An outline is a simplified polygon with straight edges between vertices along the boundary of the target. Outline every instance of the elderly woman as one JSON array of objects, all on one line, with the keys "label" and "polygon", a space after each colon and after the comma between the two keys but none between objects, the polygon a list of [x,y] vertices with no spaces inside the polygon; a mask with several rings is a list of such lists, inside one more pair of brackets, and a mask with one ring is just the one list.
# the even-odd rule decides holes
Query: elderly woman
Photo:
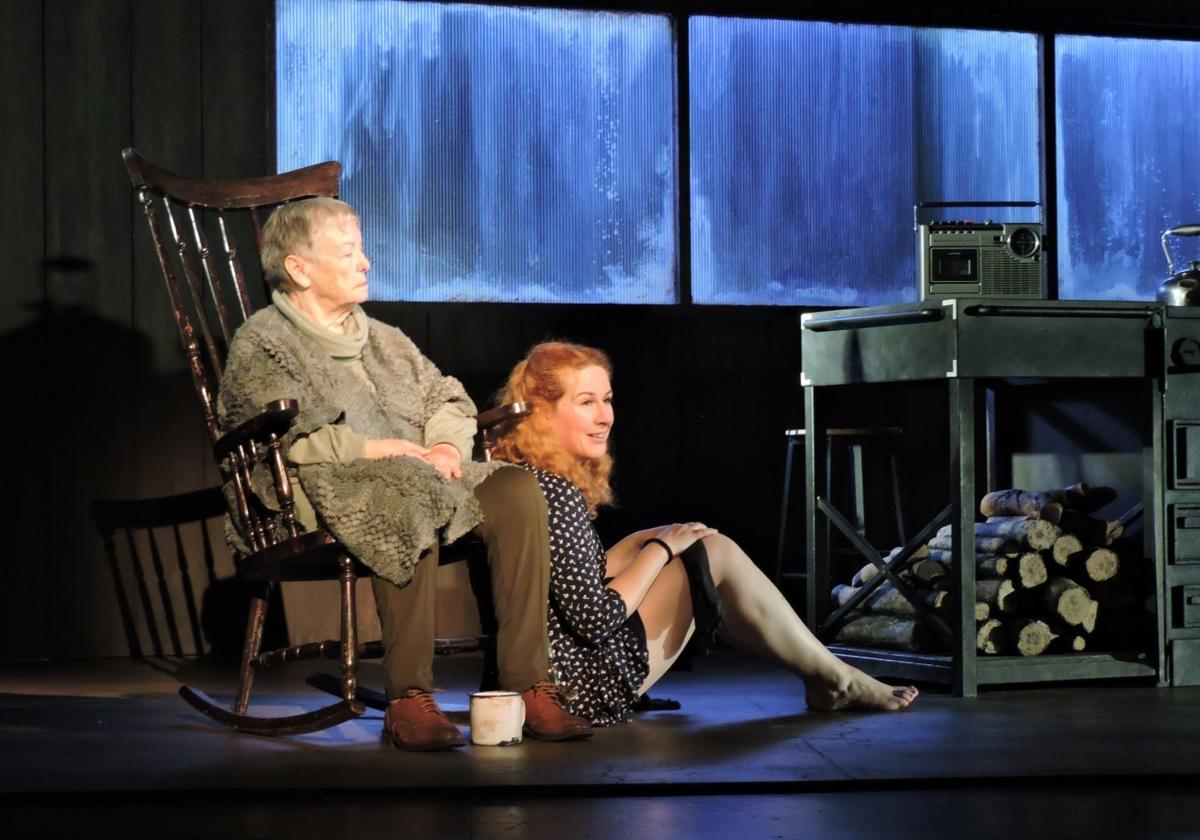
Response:
[{"label": "elderly woman", "polygon": [[550,640],[552,665],[560,682],[571,691],[568,709],[600,726],[630,721],[634,704],[671,666],[694,631],[709,641],[718,631],[726,641],[772,660],[804,680],[808,707],[815,709],[898,710],[908,706],[918,694],[914,687],[891,688],[836,658],[812,634],[775,587],[733,541],[700,522],[674,524],[633,533],[606,551],[592,523],[598,507],[612,501],[608,479],[613,465],[606,446],[614,418],[609,361],[600,350],[556,341],[535,346],[510,375],[503,398],[532,403],[534,413],[506,433],[493,450],[494,456],[527,466],[535,474],[548,502],[551,542]]},{"label": "elderly woman", "polygon": [[[548,679],[547,628],[548,542],[544,501],[533,476],[513,467],[471,462],[475,407],[458,381],[441,373],[401,331],[366,316],[359,304],[367,299],[367,261],[357,216],[350,206],[334,199],[320,198],[285,205],[271,215],[261,234],[264,271],[273,288],[272,303],[249,318],[234,337],[220,391],[220,421],[230,429],[258,413],[270,400],[297,399],[301,409],[285,440],[289,464],[297,479],[297,518],[304,528],[326,527],[375,574],[372,584],[382,626],[384,683],[389,698],[384,733],[398,747],[419,751],[462,745],[462,734],[442,713],[431,695],[438,540],[450,542],[473,529],[486,541],[498,624],[498,667],[501,687],[523,692],[527,733],[552,741],[588,735],[589,725],[564,710],[556,687]],[[254,487],[264,501],[272,499],[265,478]]]}]

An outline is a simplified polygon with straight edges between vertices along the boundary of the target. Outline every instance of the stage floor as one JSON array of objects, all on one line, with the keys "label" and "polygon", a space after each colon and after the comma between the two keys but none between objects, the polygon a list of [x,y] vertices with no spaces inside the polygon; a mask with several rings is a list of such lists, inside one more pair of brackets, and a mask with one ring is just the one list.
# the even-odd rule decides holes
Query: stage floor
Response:
[{"label": "stage floor", "polygon": [[[589,742],[465,748],[442,754],[407,754],[381,743],[379,711],[321,733],[278,740],[233,734],[196,713],[174,693],[186,681],[226,701],[233,691],[233,670],[190,660],[0,663],[0,773],[6,835],[138,836],[299,837],[383,832],[390,838],[569,836],[648,838],[837,837],[1010,837],[1014,836],[1200,837],[1200,690],[1102,685],[1009,689],[962,701],[927,688],[912,709],[894,714],[820,714],[805,710],[800,682],[778,670],[735,654],[716,654],[668,676],[653,694],[681,700],[681,711],[646,713],[630,726],[599,730]],[[263,714],[314,708],[328,699],[303,682],[315,666],[298,663],[260,676],[254,701]],[[439,703],[465,725],[467,694],[478,677],[478,659],[455,657],[438,661]],[[362,682],[378,685],[377,667],[366,663]]]}]

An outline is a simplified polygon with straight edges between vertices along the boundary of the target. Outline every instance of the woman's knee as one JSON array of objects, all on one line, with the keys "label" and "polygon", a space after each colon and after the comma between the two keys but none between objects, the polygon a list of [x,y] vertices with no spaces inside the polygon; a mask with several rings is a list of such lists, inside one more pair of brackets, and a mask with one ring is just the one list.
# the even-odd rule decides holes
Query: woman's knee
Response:
[{"label": "woman's knee", "polygon": [[723,534],[715,534],[701,539],[708,557],[711,572],[716,582],[722,580],[740,564],[748,560],[747,556],[732,539]]}]

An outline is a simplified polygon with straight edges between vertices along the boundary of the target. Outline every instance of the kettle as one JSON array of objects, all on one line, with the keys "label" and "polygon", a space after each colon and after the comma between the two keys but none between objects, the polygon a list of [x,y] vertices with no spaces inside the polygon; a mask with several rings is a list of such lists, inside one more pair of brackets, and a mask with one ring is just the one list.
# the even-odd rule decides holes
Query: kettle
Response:
[{"label": "kettle", "polygon": [[1166,230],[1162,235],[1161,242],[1171,275],[1161,285],[1157,293],[1157,300],[1171,306],[1200,306],[1200,260],[1193,260],[1189,269],[1177,272],[1167,243],[1168,236],[1200,236],[1200,224],[1188,224]]}]

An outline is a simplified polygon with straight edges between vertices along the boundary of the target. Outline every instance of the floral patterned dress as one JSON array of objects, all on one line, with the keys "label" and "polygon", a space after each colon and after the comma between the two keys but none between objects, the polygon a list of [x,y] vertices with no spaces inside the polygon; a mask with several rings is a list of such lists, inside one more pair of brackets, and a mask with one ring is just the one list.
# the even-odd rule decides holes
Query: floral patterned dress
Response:
[{"label": "floral patterned dress", "polygon": [[568,690],[568,710],[601,726],[630,722],[640,689],[650,670],[644,626],[636,612],[630,616],[620,595],[605,584],[606,553],[590,517],[582,492],[572,482],[554,473],[533,469],[547,502],[549,518],[551,573],[548,621],[551,663],[556,681]]}]

